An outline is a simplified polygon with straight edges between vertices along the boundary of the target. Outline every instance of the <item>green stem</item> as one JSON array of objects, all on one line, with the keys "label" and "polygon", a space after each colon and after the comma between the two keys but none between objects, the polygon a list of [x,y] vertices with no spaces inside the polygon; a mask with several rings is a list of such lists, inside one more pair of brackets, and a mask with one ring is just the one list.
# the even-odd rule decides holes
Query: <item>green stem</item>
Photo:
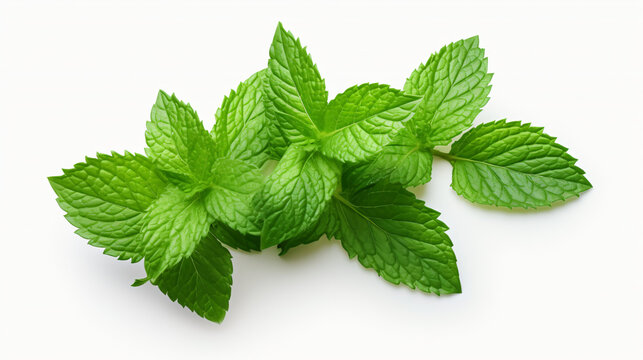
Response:
[{"label": "green stem", "polygon": [[440,157],[448,161],[454,161],[459,159],[461,159],[457,157],[450,154],[446,153],[433,149],[431,151],[433,155]]}]

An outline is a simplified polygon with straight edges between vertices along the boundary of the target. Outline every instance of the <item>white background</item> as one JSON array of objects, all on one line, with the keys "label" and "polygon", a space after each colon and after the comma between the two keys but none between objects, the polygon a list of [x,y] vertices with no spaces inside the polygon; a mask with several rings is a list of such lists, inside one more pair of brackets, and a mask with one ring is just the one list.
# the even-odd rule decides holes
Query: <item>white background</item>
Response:
[{"label": "white background", "polygon": [[[596,1],[556,2],[252,2],[8,2],[0,2],[0,359],[182,358],[221,359],[643,359],[643,311],[642,180],[643,18],[641,2]],[[142,265],[116,261],[76,236],[57,205],[46,178],[100,151],[143,151],[145,123],[159,87],[175,93],[195,106],[208,128],[223,97],[244,78],[265,66],[274,29],[279,20],[304,41],[325,78],[331,97],[351,85],[379,81],[399,88],[413,69],[446,43],[477,34],[489,58],[489,70],[495,73],[490,101],[475,123],[505,118],[532,122],[558,138],[579,161],[595,188],[576,199],[542,212],[506,211],[472,205],[450,190],[450,164],[436,159],[431,183],[415,191],[449,224],[463,284],[463,294],[439,297],[391,285],[346,256],[338,241],[321,241],[278,258],[274,249],[256,255],[234,252],[234,284],[229,313],[221,326],[207,321],[172,302],[151,285],[133,289],[129,283],[144,274]]]}]

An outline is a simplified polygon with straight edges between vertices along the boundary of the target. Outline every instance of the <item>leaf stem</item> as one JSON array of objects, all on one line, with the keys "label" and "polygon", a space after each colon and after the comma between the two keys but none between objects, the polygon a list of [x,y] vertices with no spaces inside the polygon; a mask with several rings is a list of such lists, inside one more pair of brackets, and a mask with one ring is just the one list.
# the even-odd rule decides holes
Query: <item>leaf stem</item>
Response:
[{"label": "leaf stem", "polygon": [[459,158],[450,154],[446,153],[433,149],[432,148],[431,153],[434,155],[442,158],[448,161],[454,161],[458,159]]}]

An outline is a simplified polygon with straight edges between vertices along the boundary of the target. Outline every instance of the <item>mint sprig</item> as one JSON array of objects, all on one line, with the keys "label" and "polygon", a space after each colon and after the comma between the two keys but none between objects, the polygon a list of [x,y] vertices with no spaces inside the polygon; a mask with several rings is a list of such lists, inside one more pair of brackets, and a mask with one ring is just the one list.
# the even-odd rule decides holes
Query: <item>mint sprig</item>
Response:
[{"label": "mint sprig", "polygon": [[279,164],[255,199],[258,221],[262,223],[261,240],[262,248],[273,246],[300,234],[316,222],[328,204],[333,193],[337,190],[343,164],[364,161],[375,155],[390,141],[390,137],[402,126],[402,122],[411,118],[420,97],[405,94],[386,85],[368,84],[353,87],[340,94],[328,104],[325,83],[310,56],[295,37],[279,23],[270,50],[267,77],[264,88],[270,120],[281,138],[274,152],[283,156]]},{"label": "mint sprig", "polygon": [[[68,221],[77,228],[76,233],[118,260],[144,261],[146,276],[133,282],[135,287],[151,282],[172,300],[213,322],[222,322],[228,308],[232,284],[232,256],[228,248],[252,252],[278,245],[283,256],[293,248],[326,237],[339,240],[347,254],[388,281],[438,295],[462,292],[453,246],[438,213],[405,189],[430,182],[434,155],[446,159],[453,165],[453,189],[468,200],[480,204],[506,207],[541,208],[580,194],[591,187],[576,159],[540,127],[502,120],[478,125],[466,132],[489,99],[491,74],[487,72],[487,60],[476,36],[447,45],[412,72],[401,91],[376,82],[352,86],[329,101],[325,81],[301,41],[278,24],[269,52],[267,68],[253,74],[225,97],[215,116],[216,124],[209,133],[191,106],[160,90],[146,130],[147,156],[130,153],[98,154],[49,179]],[[278,161],[269,175],[267,163],[270,159]]]}]

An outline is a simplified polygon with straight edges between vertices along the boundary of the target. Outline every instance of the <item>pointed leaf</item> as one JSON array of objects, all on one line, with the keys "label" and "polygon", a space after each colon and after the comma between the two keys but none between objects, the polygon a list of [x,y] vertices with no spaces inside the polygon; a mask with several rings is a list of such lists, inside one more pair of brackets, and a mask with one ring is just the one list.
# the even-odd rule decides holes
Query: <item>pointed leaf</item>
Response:
[{"label": "pointed leaf", "polygon": [[217,150],[219,156],[248,162],[259,167],[268,159],[268,149],[270,138],[268,121],[265,115],[264,100],[262,89],[266,70],[261,70],[243,82],[225,98],[221,107],[217,112],[215,125],[212,134],[215,139]]},{"label": "pointed leaf", "polygon": [[446,234],[447,226],[438,219],[439,213],[427,207],[411,193],[396,185],[378,184],[355,193],[333,197],[331,212],[340,225],[335,237],[339,239],[351,258],[356,256],[363,266],[373,269],[386,280],[396,284],[404,284],[410,287],[437,294],[460,293],[461,289],[456,261],[451,242]]},{"label": "pointed leaf", "polygon": [[413,72],[405,84],[404,91],[410,94],[419,95],[424,97],[416,110],[416,114],[410,123],[422,140],[433,145],[446,145],[450,143],[451,139],[469,127],[482,108],[487,102],[492,74],[487,73],[487,60],[484,56],[484,49],[478,48],[478,36],[450,44],[442,48],[438,53],[431,55],[428,61]]},{"label": "pointed leaf", "polygon": [[143,257],[138,236],[141,228],[141,220],[147,207],[162,193],[166,185],[161,175],[157,172],[149,159],[141,155],[126,152],[123,156],[114,152],[110,155],[97,154],[97,158],[87,158],[85,163],[76,164],[73,169],[64,170],[64,175],[49,178],[50,184],[58,196],[59,205],[67,212],[66,219],[78,229],[76,233],[88,240],[90,245],[105,248],[105,254],[117,257],[122,260],[131,259],[135,262]]},{"label": "pointed leaf", "polygon": [[501,120],[480,125],[469,131],[459,140],[454,143],[449,157],[453,165],[453,177],[452,186],[456,192],[472,202],[498,206],[531,208],[550,205],[555,201],[567,199],[591,188],[589,181],[583,176],[584,171],[575,165],[577,160],[567,153],[567,148],[556,143],[554,138],[543,133],[543,129],[518,122],[507,122]]},{"label": "pointed leaf", "polygon": [[152,108],[151,119],[147,124],[146,139],[148,146],[146,152],[159,168],[166,171],[179,174],[196,181],[207,182],[215,155],[214,141],[204,128],[196,113],[189,105],[178,100],[175,95],[171,96],[160,90],[156,103]]},{"label": "pointed leaf", "polygon": [[265,92],[279,129],[289,142],[294,143],[304,142],[308,139],[315,139],[318,135],[318,124],[321,120],[327,101],[327,94],[324,81],[310,56],[295,37],[279,23],[274,36],[270,51],[270,55]]}]

